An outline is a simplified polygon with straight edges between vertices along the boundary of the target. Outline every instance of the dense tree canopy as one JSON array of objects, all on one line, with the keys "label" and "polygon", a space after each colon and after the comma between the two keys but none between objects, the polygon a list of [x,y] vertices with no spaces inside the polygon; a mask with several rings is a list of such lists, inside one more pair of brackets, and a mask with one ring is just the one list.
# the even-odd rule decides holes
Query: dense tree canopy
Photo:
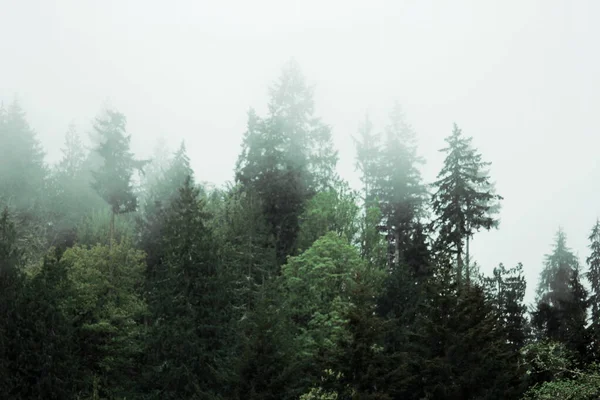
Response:
[{"label": "dense tree canopy", "polygon": [[[500,259],[490,275],[480,275],[469,253],[469,242],[477,231],[499,227],[500,197],[495,191],[490,165],[456,125],[443,151],[445,158],[435,182],[424,182],[417,135],[396,103],[392,106],[389,119],[380,125],[369,118],[357,118],[356,165],[363,185],[356,189],[338,175],[330,127],[319,118],[312,88],[295,62],[289,62],[271,88],[265,116],[250,110],[233,183],[213,189],[198,183],[202,172],[190,168],[195,148],[161,139],[152,160],[140,161],[130,147],[125,114],[109,109],[95,118],[89,147],[73,125],[68,127],[59,161],[47,166],[44,153],[18,102],[0,109],[0,148],[7,149],[0,160],[0,383],[0,397],[10,399],[131,399],[370,400],[593,399],[598,397],[600,348],[600,226],[597,221],[590,234],[586,271],[570,248],[561,228],[537,282],[537,300],[530,311],[525,304],[525,266],[504,267]],[[145,165],[145,174],[135,174]]]}]

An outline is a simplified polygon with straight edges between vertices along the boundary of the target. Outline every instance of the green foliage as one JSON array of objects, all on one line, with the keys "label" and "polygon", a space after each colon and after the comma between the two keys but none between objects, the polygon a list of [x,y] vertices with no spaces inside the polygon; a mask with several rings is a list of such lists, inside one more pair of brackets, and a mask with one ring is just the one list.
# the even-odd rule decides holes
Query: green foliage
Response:
[{"label": "green foliage", "polygon": [[0,108],[0,148],[7,150],[0,163],[0,266],[0,397],[12,399],[108,399],[380,400],[403,399],[409,400],[598,398],[599,360],[600,222],[590,233],[589,296],[577,258],[568,247],[562,229],[539,277],[537,305],[531,314],[532,336],[524,302],[526,286],[522,265],[495,268],[492,275],[484,278],[469,257],[469,241],[478,230],[498,227],[500,204],[487,164],[457,126],[446,140],[445,161],[434,185],[432,222],[426,206],[428,194],[421,175],[415,134],[396,105],[384,130],[377,132],[367,117],[359,129],[356,145],[364,199],[335,174],[337,153],[332,147],[331,128],[315,117],[314,95],[295,62],[290,62],[272,87],[265,116],[250,112],[233,185],[217,189],[196,183],[184,143],[170,155],[171,142],[162,140],[139,183],[134,174],[148,163],[134,159],[123,113],[110,110],[96,118],[91,136],[94,150],[88,153],[73,126],[68,129],[61,160],[48,171],[37,139],[18,104]]},{"label": "green foliage", "polygon": [[166,221],[161,245],[164,249],[164,255],[155,272],[155,284],[149,296],[150,311],[153,323],[147,349],[151,369],[148,374],[147,384],[154,397],[162,399],[180,398],[201,399],[219,398],[230,390],[226,359],[229,330],[227,324],[229,299],[227,287],[218,268],[212,232],[206,223],[210,217],[204,210],[205,200],[199,198],[199,190],[192,186],[192,181],[189,176],[179,191],[179,196],[173,201]]},{"label": "green foliage", "polygon": [[[52,224],[52,228],[49,233],[51,244],[61,246],[72,246],[75,239],[77,225],[93,211],[103,207],[104,203],[102,199],[91,187],[92,176],[86,151],[74,125],[70,125],[65,138],[65,142],[62,152],[63,156],[56,166],[52,169],[50,179],[50,194],[49,205]],[[106,236],[101,242],[107,242],[108,230]]]},{"label": "green foliage", "polygon": [[527,308],[524,303],[524,299],[526,288],[526,283],[523,273],[523,267],[521,263],[515,267],[508,269],[501,263],[498,268],[494,268],[492,277],[486,278],[484,280],[488,299],[498,316],[500,325],[504,331],[508,342],[512,347],[515,354],[523,347],[529,335],[526,316]]},{"label": "green foliage", "polygon": [[44,190],[46,188],[47,170],[44,160],[44,153],[36,137],[36,133],[32,130],[28,123],[24,112],[16,99],[7,109],[0,105],[0,148],[4,150],[0,162],[0,204],[7,205],[21,212],[31,212],[42,205]]},{"label": "green foliage", "polygon": [[498,221],[493,214],[497,209],[497,202],[503,198],[494,193],[492,184],[486,170],[490,163],[482,161],[482,157],[472,145],[472,138],[463,136],[462,132],[455,123],[452,134],[445,139],[448,146],[440,151],[446,153],[443,166],[433,185],[435,192],[432,197],[432,208],[435,215],[434,224],[439,233],[438,244],[442,249],[450,249],[457,257],[457,279],[460,285],[463,273],[463,265],[464,241],[472,237],[474,233],[482,228],[489,229],[497,226]]},{"label": "green foliage", "polygon": [[590,284],[590,299],[589,297],[591,324],[589,329],[592,340],[593,357],[598,361],[600,360],[600,220],[597,220],[589,236],[590,246],[590,254],[586,260],[590,270],[587,272],[586,276]]},{"label": "green foliage", "polygon": [[332,148],[330,129],[314,116],[314,105],[312,89],[307,85],[296,63],[291,61],[283,70],[281,77],[270,90],[269,112],[266,118],[260,118],[252,109],[248,115],[248,124],[236,169],[236,180],[244,185],[247,190],[258,196],[263,206],[263,212],[276,242],[277,255],[279,264],[283,264],[287,256],[295,254],[299,229],[299,218],[305,208],[306,203],[316,191],[329,188],[333,180],[337,154]]},{"label": "green foliage", "polygon": [[530,344],[523,349],[523,353],[527,368],[527,374],[533,384],[524,396],[522,400],[571,399],[576,400],[596,399],[600,393],[600,376],[598,366],[594,364],[590,365],[582,371],[576,367],[576,355],[560,343],[548,341],[542,341]]},{"label": "green foliage", "polygon": [[308,201],[306,209],[300,218],[301,224],[298,241],[298,246],[300,251],[308,248],[320,237],[329,232],[334,232],[351,244],[355,241],[358,230],[358,215],[359,209],[356,200],[356,193],[350,190],[346,182],[339,182],[336,187],[316,194],[313,198]]},{"label": "green foliage", "polygon": [[557,234],[553,252],[546,256],[545,266],[541,273],[537,294],[538,298],[537,308],[533,313],[532,324],[536,329],[538,337],[562,342],[570,349],[579,353],[581,361],[587,358],[590,341],[590,336],[586,329],[587,319],[588,296],[587,291],[581,283],[579,277],[579,264],[577,258],[567,246],[565,233],[560,229]]},{"label": "green foliage", "polygon": [[73,286],[73,295],[67,298],[62,306],[67,314],[71,316],[76,329],[75,335],[81,358],[81,370],[87,379],[83,382],[82,392],[90,395],[93,388],[93,378],[97,376],[101,396],[111,398],[130,395],[134,388],[139,371],[142,352],[142,340],[144,329],[142,322],[147,310],[140,292],[145,266],[143,253],[133,248],[130,242],[125,240],[110,247],[105,245],[97,245],[88,249],[80,246],[76,246],[65,251],[61,261],[68,265],[68,277]]},{"label": "green foliage", "polygon": [[359,127],[358,138],[354,138],[356,149],[356,168],[360,173],[360,178],[363,186],[364,196],[363,200],[367,207],[373,206],[376,202],[377,195],[379,191],[379,171],[381,160],[380,135],[373,131],[373,125],[368,115],[366,115],[364,120]]},{"label": "green foliage", "polygon": [[[78,222],[75,227],[75,232],[76,242],[84,246],[93,246],[98,244],[109,245],[110,227],[112,215],[111,211],[105,208],[102,208],[91,211]],[[118,242],[125,240],[132,240],[135,236],[135,226],[133,218],[128,215],[122,215],[114,219],[114,240]]]},{"label": "green foliage", "polygon": [[288,263],[282,267],[282,277],[287,295],[285,308],[289,310],[296,332],[295,336],[300,356],[309,367],[313,382],[322,370],[341,366],[331,365],[332,361],[346,358],[345,352],[354,350],[359,337],[355,336],[355,329],[362,313],[374,314],[374,299],[372,290],[376,291],[383,279],[383,271],[368,265],[361,259],[357,250],[332,231],[319,239],[308,249],[300,255],[289,259]]}]

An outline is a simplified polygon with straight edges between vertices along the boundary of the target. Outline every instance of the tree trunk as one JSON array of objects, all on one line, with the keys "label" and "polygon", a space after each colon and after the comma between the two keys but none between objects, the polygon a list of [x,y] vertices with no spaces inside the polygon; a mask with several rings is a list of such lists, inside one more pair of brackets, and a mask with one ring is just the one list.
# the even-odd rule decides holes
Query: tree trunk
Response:
[{"label": "tree trunk", "polygon": [[111,217],[109,231],[109,249],[112,250],[112,244],[114,237],[114,230],[115,218],[115,214],[114,210],[111,210]]},{"label": "tree trunk", "polygon": [[394,256],[394,265],[398,268],[400,264],[400,233],[398,229],[396,228],[394,233],[395,237]]},{"label": "tree trunk", "polygon": [[470,272],[471,274],[470,267],[470,259],[469,248],[470,238],[467,234],[466,241],[466,284],[470,286]]},{"label": "tree trunk", "polygon": [[462,251],[462,239],[458,239],[456,247],[457,247],[457,279],[456,277],[457,283],[457,289],[460,290],[462,282],[462,272],[463,268]]}]

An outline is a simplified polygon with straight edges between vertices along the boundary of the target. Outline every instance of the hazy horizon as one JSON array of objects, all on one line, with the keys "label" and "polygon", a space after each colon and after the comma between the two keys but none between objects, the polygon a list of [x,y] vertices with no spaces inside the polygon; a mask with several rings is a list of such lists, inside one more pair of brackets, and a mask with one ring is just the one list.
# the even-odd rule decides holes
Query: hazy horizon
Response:
[{"label": "hazy horizon", "polygon": [[216,3],[182,1],[168,5],[153,1],[101,2],[0,0],[0,49],[4,62],[0,64],[0,101],[9,102],[17,96],[52,163],[59,157],[66,130],[73,121],[85,140],[91,119],[107,104],[126,114],[134,151],[141,157],[149,156],[161,135],[174,144],[184,139],[198,180],[220,185],[233,179],[233,168],[239,152],[249,107],[264,115],[269,85],[278,78],[282,66],[291,58],[297,59],[307,80],[315,85],[316,113],[332,127],[335,144],[341,156],[337,171],[357,189],[359,182],[354,167],[355,152],[352,137],[367,112],[378,130],[383,128],[394,101],[398,101],[418,136],[420,153],[427,161],[422,172],[427,183],[433,180],[441,165],[440,149],[456,121],[491,165],[491,175],[504,199],[499,230],[475,235],[471,255],[487,274],[501,262],[510,267],[522,261],[528,285],[527,303],[531,302],[544,254],[548,253],[559,225],[565,229],[569,244],[585,267],[588,234],[600,212],[600,191],[593,188],[600,175],[594,152],[599,146],[600,121],[593,114],[600,106],[600,58],[596,51],[600,28],[592,23],[600,12],[600,3],[592,1],[479,2],[403,1],[231,1]]}]

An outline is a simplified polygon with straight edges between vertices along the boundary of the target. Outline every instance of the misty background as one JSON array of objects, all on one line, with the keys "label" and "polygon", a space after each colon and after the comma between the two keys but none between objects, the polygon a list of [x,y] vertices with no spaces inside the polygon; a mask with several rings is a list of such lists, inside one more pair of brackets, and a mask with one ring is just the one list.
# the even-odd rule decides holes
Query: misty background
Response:
[{"label": "misty background", "polygon": [[75,123],[85,140],[93,119],[107,104],[126,114],[134,151],[141,157],[150,157],[161,135],[174,143],[185,140],[197,179],[220,185],[232,179],[250,106],[263,115],[267,99],[267,87],[277,78],[284,62],[296,58],[309,82],[316,84],[316,112],[332,127],[335,144],[340,153],[338,172],[358,189],[358,177],[354,167],[355,150],[352,138],[367,111],[379,131],[396,99],[418,135],[420,154],[427,159],[422,176],[431,183],[442,164],[440,150],[455,121],[491,165],[491,176],[504,199],[499,230],[477,234],[472,244],[472,256],[486,273],[501,262],[510,267],[523,261],[528,285],[527,302],[531,301],[544,256],[549,250],[559,224],[583,265],[587,254],[587,235],[600,212],[600,192],[595,186],[600,177],[597,155],[599,146],[600,58],[598,50],[600,3],[596,1],[382,1],[285,1],[267,0],[214,2],[181,0],[172,3],[153,1],[62,1],[0,0],[0,99],[6,103],[17,97],[46,150],[48,163],[57,161],[69,123]]}]

